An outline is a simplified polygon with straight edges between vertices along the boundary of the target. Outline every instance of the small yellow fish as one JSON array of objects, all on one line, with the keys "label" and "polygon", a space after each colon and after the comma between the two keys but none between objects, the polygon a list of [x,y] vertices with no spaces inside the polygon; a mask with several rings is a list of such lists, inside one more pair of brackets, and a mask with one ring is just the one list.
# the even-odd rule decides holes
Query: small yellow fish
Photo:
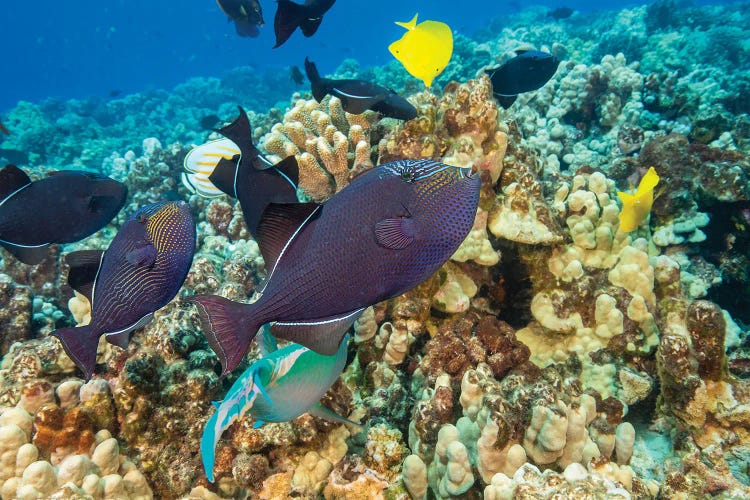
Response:
[{"label": "small yellow fish", "polygon": [[659,181],[659,177],[652,166],[640,181],[637,189],[634,194],[618,191],[617,194],[622,202],[622,208],[619,215],[620,223],[620,230],[624,232],[632,232],[647,218],[651,210],[654,199],[654,189]]},{"label": "small yellow fish", "polygon": [[428,88],[431,86],[433,79],[439,75],[445,68],[450,60],[453,50],[453,39],[452,32],[449,26],[443,22],[427,20],[417,24],[418,13],[408,23],[395,22],[408,30],[399,40],[389,44],[389,50],[411,75],[422,80]]}]

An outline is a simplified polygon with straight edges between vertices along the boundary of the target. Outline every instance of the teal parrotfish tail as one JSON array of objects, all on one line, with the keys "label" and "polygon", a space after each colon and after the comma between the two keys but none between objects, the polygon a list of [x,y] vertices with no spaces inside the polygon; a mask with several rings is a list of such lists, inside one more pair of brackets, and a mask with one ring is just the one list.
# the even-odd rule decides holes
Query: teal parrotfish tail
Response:
[{"label": "teal parrotfish tail", "polygon": [[[209,482],[214,482],[215,447],[223,432],[244,415],[250,413],[255,419],[254,427],[258,428],[266,422],[286,422],[308,412],[321,418],[361,426],[356,423],[342,417],[320,404],[320,400],[340,375],[346,365],[348,337],[344,338],[335,354],[331,356],[320,355],[298,344],[290,344],[278,350],[271,351],[248,367],[234,383],[221,403],[215,403],[216,409],[205,425],[200,447],[205,472]],[[264,328],[264,343],[268,345],[274,341],[268,330]]]},{"label": "teal parrotfish tail", "polygon": [[54,243],[69,243],[78,241],[101,229],[120,211],[126,200],[127,189],[124,184],[102,175],[83,171],[57,171],[40,180],[32,181],[24,171],[13,165],[6,165],[0,172],[0,244],[24,264],[38,264],[47,256],[49,246]]},{"label": "teal parrotfish tail", "polygon": [[294,203],[298,201],[296,192],[299,181],[298,166],[295,156],[290,156],[275,164],[264,158],[253,143],[250,122],[243,108],[239,107],[239,116],[230,124],[218,130],[225,138],[206,143],[191,150],[186,157],[184,166],[187,171],[182,174],[183,184],[191,191],[205,197],[211,197],[226,194],[239,200],[246,224],[252,236],[257,240],[257,228],[262,212],[269,203]]},{"label": "teal parrotfish tail", "polygon": [[99,337],[104,335],[109,343],[125,348],[129,344],[131,332],[149,323],[154,312],[166,305],[177,294],[185,279],[191,265],[196,242],[195,224],[188,205],[183,201],[168,201],[144,206],[135,212],[122,226],[106,251],[88,250],[66,254],[65,259],[70,267],[68,281],[71,287],[88,298],[91,304],[91,322],[86,326],[58,329],[52,333],[61,341],[66,352],[83,372],[88,381],[94,372]]},{"label": "teal parrotfish tail", "polygon": [[363,173],[325,203],[270,204],[264,212],[258,228],[258,242],[269,272],[256,301],[250,304],[238,303],[216,295],[195,296],[190,300],[196,304],[207,339],[222,363],[224,375],[237,366],[260,327],[270,322],[273,335],[301,344],[323,355],[335,354],[343,335],[366,307],[406,292],[433,274],[457,249],[472,227],[478,204],[481,181],[478,173],[430,160],[402,160],[385,164]]}]

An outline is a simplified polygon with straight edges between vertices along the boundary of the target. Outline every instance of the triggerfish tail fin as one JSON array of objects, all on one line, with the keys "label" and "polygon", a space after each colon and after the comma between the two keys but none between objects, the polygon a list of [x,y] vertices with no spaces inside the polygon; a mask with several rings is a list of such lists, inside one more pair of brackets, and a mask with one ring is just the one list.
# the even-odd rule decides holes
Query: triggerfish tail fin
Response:
[{"label": "triggerfish tail fin", "polygon": [[206,143],[191,150],[185,158],[184,165],[186,172],[182,172],[182,182],[188,190],[207,198],[217,197],[225,193],[208,179],[222,161],[230,161],[240,153],[240,149],[232,140],[224,138]]},{"label": "triggerfish tail fin", "polygon": [[278,5],[274,20],[274,29],[276,36],[276,43],[273,48],[277,48],[287,41],[290,36],[306,16],[307,9],[302,5],[296,3],[289,0],[278,0]]},{"label": "triggerfish tail fin", "polygon": [[217,295],[202,295],[191,297],[189,301],[196,305],[201,319],[203,330],[211,347],[217,355],[222,365],[222,378],[237,367],[247,351],[250,342],[255,336],[261,324],[253,320],[253,305],[238,303]]},{"label": "triggerfish tail fin", "polygon": [[396,22],[394,23],[408,30],[412,30],[416,27],[418,16],[418,12],[412,19],[411,21],[407,22]]},{"label": "triggerfish tail fin", "polygon": [[58,338],[69,357],[70,357],[83,372],[86,380],[88,381],[94,373],[96,363],[97,347],[100,334],[90,325],[85,326],[59,329],[54,331],[52,335]]},{"label": "triggerfish tail fin", "polygon": [[318,102],[322,101],[326,94],[325,84],[319,73],[315,64],[306,57],[305,60],[305,69],[307,77],[311,84],[311,88],[313,96]]}]

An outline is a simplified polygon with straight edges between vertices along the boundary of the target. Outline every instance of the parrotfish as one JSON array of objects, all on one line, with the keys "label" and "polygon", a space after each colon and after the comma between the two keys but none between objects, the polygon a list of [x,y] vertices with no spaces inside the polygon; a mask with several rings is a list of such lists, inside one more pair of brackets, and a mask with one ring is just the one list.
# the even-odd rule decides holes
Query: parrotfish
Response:
[{"label": "parrotfish", "polygon": [[267,422],[287,422],[305,413],[329,420],[359,426],[361,425],[340,416],[321,404],[320,400],[341,374],[346,364],[348,336],[342,342],[335,354],[331,356],[323,356],[297,344],[291,344],[275,351],[275,339],[264,329],[264,345],[273,345],[268,353],[254,363],[235,381],[222,402],[214,402],[216,410],[206,423],[200,445],[204,470],[209,481],[214,482],[215,448],[223,432],[244,415],[250,413],[255,420],[253,428],[258,428]]},{"label": "parrotfish", "polygon": [[177,294],[185,279],[192,262],[196,239],[195,225],[187,203],[178,201],[156,203],[142,207],[124,223],[106,251],[90,250],[67,253],[65,259],[70,267],[68,281],[72,288],[88,298],[91,304],[91,322],[86,326],[58,329],[52,333],[60,340],[68,355],[84,373],[88,381],[94,372],[99,337],[103,334],[109,343],[126,348],[133,331],[149,323],[154,312],[166,305]]},{"label": "parrotfish", "polygon": [[47,256],[49,244],[77,242],[103,228],[120,210],[125,202],[127,190],[125,185],[101,174],[81,171],[57,171],[42,179],[34,182],[20,169],[13,165],[8,165],[0,171],[0,244],[25,264],[37,264]]},{"label": "parrotfish", "polygon": [[401,160],[381,165],[360,175],[325,203],[268,204],[258,227],[258,243],[269,272],[255,302],[248,304],[234,302],[219,296],[196,296],[191,299],[197,306],[208,341],[222,363],[224,375],[235,368],[244,355],[250,342],[262,325],[270,323],[274,335],[303,345],[320,354],[333,355],[345,333],[366,307],[406,292],[433,274],[455,251],[471,229],[475,217],[481,184],[479,173],[429,160]]},{"label": "parrotfish", "polygon": [[258,0],[217,0],[217,3],[220,8],[235,25],[236,33],[241,36],[248,37],[257,37],[259,33],[258,27],[264,27],[264,21],[262,15],[262,9]]},{"label": "parrotfish", "polygon": [[273,48],[277,48],[287,41],[293,32],[299,27],[305,37],[311,37],[317,30],[322,22],[323,16],[334,4],[336,0],[306,0],[303,5],[295,3],[290,0],[277,0],[278,5],[274,20],[274,27],[276,39],[276,43]]},{"label": "parrotfish", "polygon": [[453,50],[453,39],[452,32],[449,26],[443,22],[428,20],[417,24],[418,13],[410,22],[396,22],[397,25],[404,27],[408,31],[401,38],[389,45],[389,50],[411,75],[423,81],[426,87],[430,87],[434,78],[442,72],[450,61]]},{"label": "parrotfish", "polygon": [[257,237],[257,227],[263,211],[269,203],[294,203],[298,201],[296,194],[298,182],[298,166],[295,156],[289,156],[277,164],[272,163],[263,157],[252,142],[250,122],[244,110],[239,106],[240,113],[237,120],[217,131],[226,137],[194,148],[186,156],[184,166],[188,172],[182,174],[183,184],[191,191],[207,198],[226,194],[239,200],[247,227],[253,237]]},{"label": "parrotfish", "polygon": [[519,94],[539,89],[547,83],[557,71],[559,60],[551,54],[544,52],[527,50],[529,51],[517,51],[518,55],[496,68],[484,70],[489,76],[492,83],[494,97],[499,104],[506,109],[512,105]]},{"label": "parrotfish", "polygon": [[322,78],[313,62],[305,58],[305,69],[311,85],[312,93],[317,102],[321,102],[325,95],[329,94],[340,99],[344,110],[349,113],[360,114],[369,109],[377,112],[384,116],[405,120],[409,120],[417,116],[417,109],[404,98],[400,96],[394,91],[371,82],[354,79],[337,79]]},{"label": "parrotfish", "polygon": [[646,174],[642,177],[635,193],[618,192],[617,194],[622,203],[622,208],[619,215],[620,223],[620,230],[624,232],[633,232],[647,218],[650,213],[654,198],[654,189],[660,180],[654,168],[650,167]]}]

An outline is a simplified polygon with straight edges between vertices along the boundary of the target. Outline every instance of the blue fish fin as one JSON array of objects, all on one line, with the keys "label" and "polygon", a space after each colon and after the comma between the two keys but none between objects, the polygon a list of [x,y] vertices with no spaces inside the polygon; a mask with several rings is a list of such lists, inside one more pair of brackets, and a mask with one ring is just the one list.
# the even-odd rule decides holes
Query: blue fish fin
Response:
[{"label": "blue fish fin", "polygon": [[279,322],[272,323],[271,330],[275,336],[300,344],[321,355],[332,355],[336,354],[343,338],[349,328],[363,312],[363,308],[340,315],[314,320]]},{"label": "blue fish fin", "polygon": [[220,408],[221,404],[221,401],[212,401],[211,403],[214,408],[216,409]]},{"label": "blue fish fin", "polygon": [[386,248],[397,250],[403,249],[409,246],[414,240],[417,231],[413,219],[409,217],[399,217],[382,220],[375,224],[375,233],[377,241],[380,245]]},{"label": "blue fish fin", "polygon": [[214,413],[208,420],[205,425],[200,444],[201,456],[206,476],[209,482],[214,483],[214,475],[213,470],[215,463],[215,447],[224,430],[219,424],[218,419],[220,406],[216,405],[217,410]]},{"label": "blue fish fin", "polygon": [[271,353],[276,351],[278,348],[277,340],[270,331],[270,326],[264,325],[261,329],[261,336],[258,343],[259,350],[264,357]]},{"label": "blue fish fin", "polygon": [[17,244],[8,241],[0,240],[0,244],[17,259],[27,265],[34,265],[40,263],[47,257],[50,244],[46,243],[39,245],[29,246]]},{"label": "blue fish fin", "polygon": [[151,267],[156,260],[158,252],[152,243],[146,243],[128,252],[125,257],[128,263],[137,267]]},{"label": "blue fish fin", "polygon": [[265,424],[265,421],[261,420],[255,420],[253,427],[255,429],[259,428]]},{"label": "blue fish fin", "polygon": [[87,382],[93,374],[96,363],[97,348],[100,335],[99,331],[94,329],[92,325],[85,326],[59,329],[52,332],[53,336],[57,337],[68,355],[83,372]]},{"label": "blue fish fin", "polygon": [[134,331],[148,324],[153,317],[153,313],[149,313],[144,316],[134,324],[118,331],[105,333],[106,340],[111,344],[115,345],[124,349],[128,346],[133,331]]},{"label": "blue fish fin", "polygon": [[8,197],[27,185],[33,183],[25,172],[16,166],[9,164],[4,167],[0,172],[0,201],[4,201]]},{"label": "blue fish fin", "polygon": [[309,409],[308,413],[312,415],[329,421],[347,424],[354,426],[360,431],[364,429],[363,425],[339,415],[332,410],[324,406],[319,401]]},{"label": "blue fish fin", "polygon": [[214,295],[191,296],[188,301],[196,305],[200,316],[203,331],[212,349],[217,355],[223,367],[221,377],[225,376],[235,368],[243,358],[251,341],[262,326],[253,320],[255,307],[251,304],[237,303],[223,297]]},{"label": "blue fish fin", "polygon": [[261,370],[256,370],[255,375],[254,373],[253,380],[254,384],[258,391],[266,401],[271,409],[275,406],[269,395],[266,390],[261,379]]},{"label": "blue fish fin", "polygon": [[104,250],[83,250],[69,253],[65,255],[64,260],[69,267],[67,283],[75,290],[85,296],[91,303],[93,292],[93,285],[101,264],[102,258],[104,254]]},{"label": "blue fish fin", "polygon": [[319,212],[320,205],[312,202],[308,203],[270,203],[266,208],[257,227],[259,248],[264,258],[266,268],[270,277],[274,267],[280,258],[283,251],[303,226]]}]

